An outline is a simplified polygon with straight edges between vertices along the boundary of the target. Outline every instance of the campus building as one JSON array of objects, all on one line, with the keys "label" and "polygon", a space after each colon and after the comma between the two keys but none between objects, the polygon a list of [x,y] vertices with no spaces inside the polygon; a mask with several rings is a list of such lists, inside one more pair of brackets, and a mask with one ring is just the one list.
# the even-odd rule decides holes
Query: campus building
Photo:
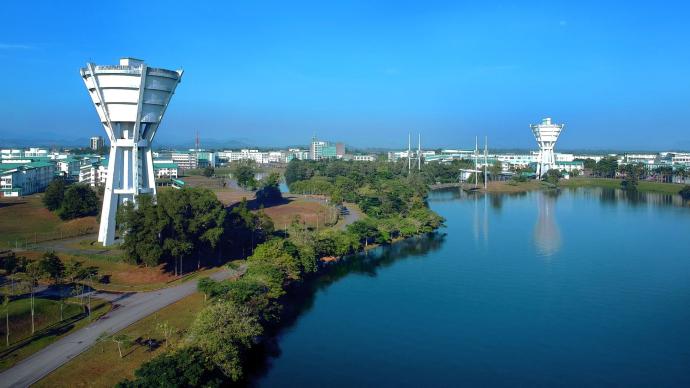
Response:
[{"label": "campus building", "polygon": [[106,157],[105,159],[85,164],[80,167],[78,181],[81,183],[87,184],[93,187],[98,186],[102,186],[106,184],[108,173],[108,165],[109,161]]},{"label": "campus building", "polygon": [[320,141],[315,137],[313,137],[310,148],[310,160],[333,159],[341,159],[345,154],[345,147],[344,143],[334,143],[326,141]]},{"label": "campus building", "polygon": [[154,176],[158,179],[178,179],[179,166],[171,160],[154,160],[153,163],[154,172]]},{"label": "campus building", "polygon": [[19,159],[10,161],[4,160],[0,164],[0,195],[8,197],[15,197],[32,194],[37,192],[44,191],[47,186],[55,178],[55,164],[45,161],[41,161],[23,160]]}]

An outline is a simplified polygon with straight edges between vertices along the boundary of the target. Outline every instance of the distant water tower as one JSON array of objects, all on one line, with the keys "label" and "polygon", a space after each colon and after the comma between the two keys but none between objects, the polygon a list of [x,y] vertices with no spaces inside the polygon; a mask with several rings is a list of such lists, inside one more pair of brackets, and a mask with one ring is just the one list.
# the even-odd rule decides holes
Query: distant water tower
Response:
[{"label": "distant water tower", "polygon": [[182,76],[182,70],[174,71],[149,67],[141,60],[130,58],[122,58],[119,65],[96,65],[89,63],[80,72],[110,142],[108,172],[104,196],[98,240],[105,246],[113,243],[115,235],[115,221],[118,205],[127,201],[134,201],[138,194],[156,194],[152,157],[151,144],[172,96]]},{"label": "distant water tower", "polygon": [[555,168],[556,164],[555,162],[554,147],[559,136],[564,127],[564,124],[553,124],[551,118],[544,118],[540,124],[535,124],[530,126],[538,144],[540,149],[537,164],[537,177],[539,178],[550,169]]}]

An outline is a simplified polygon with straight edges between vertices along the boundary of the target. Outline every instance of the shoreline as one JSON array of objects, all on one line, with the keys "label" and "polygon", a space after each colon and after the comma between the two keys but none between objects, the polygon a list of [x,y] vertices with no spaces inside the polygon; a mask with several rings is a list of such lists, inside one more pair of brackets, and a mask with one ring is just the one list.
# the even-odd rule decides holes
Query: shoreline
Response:
[{"label": "shoreline", "polygon": [[[516,193],[548,189],[541,181],[532,180],[525,182],[500,181],[490,182],[486,191],[480,183],[477,188],[476,192],[485,193]],[[559,184],[559,188],[598,188],[621,189],[621,179],[608,178],[576,177],[578,178],[564,179],[560,180]],[[677,183],[667,183],[644,181],[639,181],[637,191],[640,192],[647,192],[671,195],[679,195],[679,191],[686,185]],[[474,186],[473,184],[453,183],[440,184],[428,185],[431,191],[453,188],[461,188],[465,187],[470,188]]]}]

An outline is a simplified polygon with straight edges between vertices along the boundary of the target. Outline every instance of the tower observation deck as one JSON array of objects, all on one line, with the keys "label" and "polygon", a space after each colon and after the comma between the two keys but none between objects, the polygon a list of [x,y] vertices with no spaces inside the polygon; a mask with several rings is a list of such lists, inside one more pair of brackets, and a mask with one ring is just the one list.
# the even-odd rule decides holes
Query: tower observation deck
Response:
[{"label": "tower observation deck", "polygon": [[132,58],[121,58],[119,65],[95,65],[90,63],[79,71],[110,142],[108,171],[100,223],[98,241],[106,245],[113,244],[115,235],[115,221],[118,205],[127,201],[135,201],[139,194],[156,194],[151,145],[170,100],[182,76],[182,70],[174,71],[149,67],[141,60]]},{"label": "tower observation deck", "polygon": [[538,157],[536,174],[538,179],[550,169],[555,168],[556,163],[555,159],[554,150],[555,144],[558,139],[560,134],[564,128],[564,124],[553,124],[551,118],[544,118],[540,124],[534,124],[530,126],[540,149]]}]

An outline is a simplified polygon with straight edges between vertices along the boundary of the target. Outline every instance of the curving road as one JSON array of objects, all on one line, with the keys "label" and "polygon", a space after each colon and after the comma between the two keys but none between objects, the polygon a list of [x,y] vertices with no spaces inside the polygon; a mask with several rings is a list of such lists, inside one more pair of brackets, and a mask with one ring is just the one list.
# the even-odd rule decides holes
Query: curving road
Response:
[{"label": "curving road", "polygon": [[[0,387],[28,387],[92,346],[101,333],[113,334],[164,307],[196,292],[196,281],[190,281],[180,285],[155,291],[148,292],[116,294],[103,292],[96,292],[92,296],[111,301],[113,309],[97,321],[49,345],[0,374]],[[242,274],[246,268],[242,267],[237,270],[224,269],[211,275],[212,279],[219,280]]]}]

